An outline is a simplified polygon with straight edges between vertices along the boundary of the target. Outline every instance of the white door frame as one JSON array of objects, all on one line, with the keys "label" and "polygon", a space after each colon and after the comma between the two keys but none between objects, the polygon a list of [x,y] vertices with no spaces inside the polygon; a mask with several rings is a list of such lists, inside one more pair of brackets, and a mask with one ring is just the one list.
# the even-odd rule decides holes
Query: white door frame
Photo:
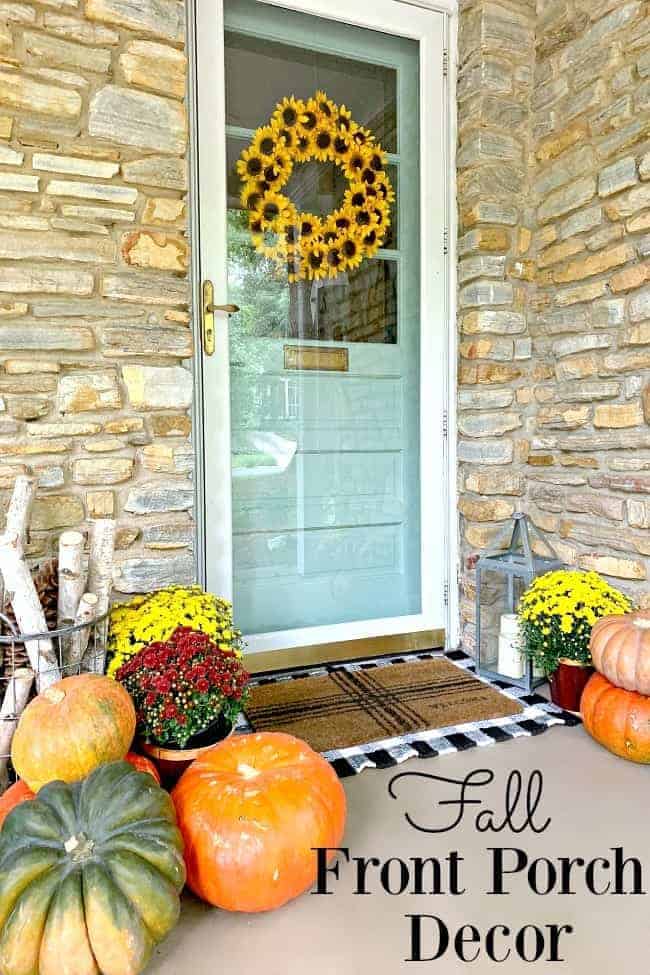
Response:
[{"label": "white door frame", "polygon": [[[458,579],[458,531],[456,477],[456,214],[455,169],[456,118],[455,94],[457,20],[455,0],[371,0],[350,9],[349,0],[257,0],[267,3],[419,40],[421,48],[420,93],[432,91],[432,37],[425,9],[446,14],[447,85],[444,100],[443,139],[439,158],[433,161],[428,147],[434,142],[433,118],[424,111],[425,99],[421,97],[421,202],[423,206],[421,296],[421,415],[444,415],[445,435],[442,471],[434,460],[438,441],[433,428],[421,422],[422,514],[421,524],[423,612],[420,616],[313,627],[247,639],[251,651],[345,640],[427,629],[441,622],[433,617],[444,587],[447,647],[456,647],[459,638]],[[197,579],[206,586],[209,551],[205,531],[210,525],[210,547],[217,543],[222,560],[232,565],[231,495],[229,478],[224,477],[220,492],[208,496],[205,487],[205,452],[215,450],[230,457],[230,407],[228,383],[215,383],[217,362],[228,362],[228,337],[226,316],[216,315],[216,346],[213,358],[205,359],[202,351],[201,282],[208,277],[214,284],[216,304],[226,301],[226,222],[225,180],[199,186],[199,170],[203,160],[225,171],[225,106],[220,94],[224,90],[222,5],[210,0],[188,0],[190,174],[194,356],[193,438],[195,451],[196,545]],[[427,202],[435,198],[436,176],[445,181],[446,257],[436,228],[426,223]],[[441,339],[431,327],[431,286],[433,273],[445,281],[444,331]],[[428,492],[439,492],[441,479],[445,498],[444,540],[440,538],[425,503]],[[198,48],[201,54],[203,80],[209,52],[210,79],[201,92],[201,112],[210,117],[210,125],[199,125]],[[426,364],[443,360],[444,389],[438,393],[427,379]],[[431,555],[443,542],[442,571],[437,570]],[[232,579],[218,594],[232,599]],[[210,388],[210,396],[204,400],[204,388]]]}]

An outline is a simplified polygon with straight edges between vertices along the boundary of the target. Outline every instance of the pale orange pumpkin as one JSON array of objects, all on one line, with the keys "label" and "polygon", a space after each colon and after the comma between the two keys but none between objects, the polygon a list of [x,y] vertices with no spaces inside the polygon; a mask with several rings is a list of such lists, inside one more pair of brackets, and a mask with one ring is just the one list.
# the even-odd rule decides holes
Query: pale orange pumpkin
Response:
[{"label": "pale orange pumpkin", "polygon": [[650,692],[650,611],[646,610],[623,615],[609,616],[598,621],[592,629],[590,641],[590,649],[595,668],[616,686],[648,696]]},{"label": "pale orange pumpkin", "polygon": [[599,673],[594,673],[587,684],[581,698],[581,714],[585,729],[596,741],[619,757],[641,764],[650,764],[650,698],[633,691],[629,691],[615,686]]},{"label": "pale orange pumpkin", "polygon": [[11,755],[15,771],[35,793],[49,781],[75,782],[82,779],[102,763],[124,759],[133,739],[136,722],[135,710],[130,697],[121,685],[108,677],[88,674],[65,678],[48,688],[29,703],[20,718],[12,743]]},{"label": "pale orange pumpkin", "polygon": [[339,847],[344,832],[346,813],[346,795],[332,767],[305,743],[287,734],[262,733],[232,737],[201,754],[181,777],[172,794],[184,843],[189,886],[198,897],[229,911],[257,912],[275,909],[311,887],[316,878],[317,860],[316,847]]}]

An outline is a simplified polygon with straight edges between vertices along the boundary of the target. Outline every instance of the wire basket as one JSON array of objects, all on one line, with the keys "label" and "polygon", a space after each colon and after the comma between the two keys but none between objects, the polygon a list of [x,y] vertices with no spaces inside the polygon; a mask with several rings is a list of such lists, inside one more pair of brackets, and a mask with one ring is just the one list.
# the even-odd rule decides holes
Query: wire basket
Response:
[{"label": "wire basket", "polygon": [[[27,700],[59,679],[83,673],[104,674],[106,659],[106,640],[108,624],[108,612],[90,621],[33,634],[21,634],[11,619],[0,611],[0,621],[8,632],[0,635],[0,795],[16,778],[10,759],[11,738]],[[48,664],[35,668],[30,661],[28,648],[47,651],[42,655],[48,658]],[[37,655],[32,651],[32,660]]]}]

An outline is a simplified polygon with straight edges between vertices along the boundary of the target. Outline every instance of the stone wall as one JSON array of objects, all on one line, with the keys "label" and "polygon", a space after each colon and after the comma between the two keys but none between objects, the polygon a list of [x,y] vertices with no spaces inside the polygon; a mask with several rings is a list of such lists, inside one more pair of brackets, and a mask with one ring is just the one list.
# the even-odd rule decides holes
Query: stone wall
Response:
[{"label": "stone wall", "polygon": [[193,577],[190,421],[192,375],[182,363],[192,354],[187,282],[186,145],[184,5],[173,0],[40,0],[0,3],[0,494],[4,506],[16,473],[31,467],[39,477],[39,491],[31,523],[31,552],[35,557],[50,552],[60,530],[96,515],[118,519],[118,591],[133,591]]},{"label": "stone wall", "polygon": [[[460,125],[461,311],[460,465],[464,640],[473,644],[473,558],[480,548],[500,545],[513,507],[525,509],[567,563],[602,572],[641,603],[646,602],[650,517],[650,126],[650,3],[636,0],[541,0],[536,4],[480,1],[466,4],[461,17]],[[526,362],[516,351],[525,335]],[[531,78],[516,77],[520,69],[533,69]]]}]

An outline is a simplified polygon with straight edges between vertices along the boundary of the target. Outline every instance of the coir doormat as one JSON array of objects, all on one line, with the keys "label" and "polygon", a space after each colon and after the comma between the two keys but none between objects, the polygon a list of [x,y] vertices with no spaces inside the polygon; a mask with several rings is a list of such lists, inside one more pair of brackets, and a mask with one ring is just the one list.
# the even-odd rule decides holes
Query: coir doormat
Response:
[{"label": "coir doormat", "polygon": [[580,721],[536,694],[529,695],[506,682],[490,683],[473,675],[474,661],[460,650],[444,655],[433,651],[273,674],[253,680],[250,701],[238,729],[242,731],[281,731],[301,737],[330,762],[341,777],[372,767],[390,767],[412,757],[429,757],[539,733],[556,724],[574,725]]}]

